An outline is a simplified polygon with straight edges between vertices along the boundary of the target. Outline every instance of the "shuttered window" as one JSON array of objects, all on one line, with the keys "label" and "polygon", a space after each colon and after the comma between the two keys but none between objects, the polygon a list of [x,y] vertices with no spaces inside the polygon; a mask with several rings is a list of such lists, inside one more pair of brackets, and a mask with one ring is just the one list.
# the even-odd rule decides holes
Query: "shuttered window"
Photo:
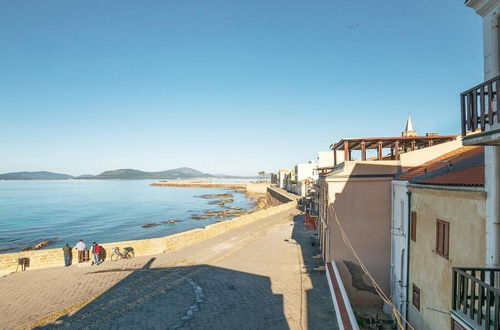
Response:
[{"label": "shuttered window", "polygon": [[450,225],[449,222],[438,219],[437,218],[436,225],[436,247],[435,252],[439,255],[447,259],[449,258],[449,229]]},{"label": "shuttered window", "polygon": [[451,329],[454,330],[467,330],[466,328],[461,325],[461,324],[456,321],[457,320],[452,319],[451,325]]},{"label": "shuttered window", "polygon": [[420,289],[414,284],[413,283],[412,290],[412,301],[413,305],[418,309],[416,310],[420,310]]},{"label": "shuttered window", "polygon": [[411,213],[411,222],[410,237],[412,241],[416,242],[416,238],[417,222],[417,212],[413,211]]}]

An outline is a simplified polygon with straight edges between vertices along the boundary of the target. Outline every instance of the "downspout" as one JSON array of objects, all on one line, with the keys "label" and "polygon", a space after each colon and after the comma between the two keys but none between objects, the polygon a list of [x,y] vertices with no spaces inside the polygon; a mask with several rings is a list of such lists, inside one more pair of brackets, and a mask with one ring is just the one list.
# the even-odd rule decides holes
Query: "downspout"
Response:
[{"label": "downspout", "polygon": [[[408,199],[408,218],[406,232],[407,249],[406,268],[406,299],[405,318],[408,322],[409,312],[409,295],[410,287],[409,283],[410,265],[410,234],[411,223],[410,225],[411,217],[411,197],[412,193],[408,189],[407,193]],[[408,328],[408,324],[406,323],[405,322],[405,326],[406,330]],[[408,188],[408,183],[407,185],[407,190]]]}]

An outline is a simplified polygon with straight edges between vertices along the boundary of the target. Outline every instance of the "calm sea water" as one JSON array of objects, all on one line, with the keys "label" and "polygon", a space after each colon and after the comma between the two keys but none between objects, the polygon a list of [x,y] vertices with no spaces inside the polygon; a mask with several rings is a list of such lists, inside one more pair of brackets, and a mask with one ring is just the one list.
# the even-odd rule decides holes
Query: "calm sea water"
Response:
[{"label": "calm sea water", "polygon": [[[132,181],[88,180],[75,180],[53,181],[39,180],[35,181],[0,181],[0,250],[17,251],[24,247],[31,246],[42,240],[54,240],[54,244],[48,247],[59,247],[67,243],[74,245],[81,238],[88,243],[93,241],[104,242],[161,237],[214,223],[217,219],[191,220],[190,216],[202,214],[204,210],[220,210],[224,207],[207,204],[212,200],[196,197],[205,194],[233,193],[235,202],[227,205],[244,208],[251,208],[251,201],[245,195],[224,189],[185,188],[175,187],[161,187],[149,186],[154,181],[142,180]],[[182,220],[182,222],[146,228],[142,228],[143,224],[163,222],[170,220]]]}]

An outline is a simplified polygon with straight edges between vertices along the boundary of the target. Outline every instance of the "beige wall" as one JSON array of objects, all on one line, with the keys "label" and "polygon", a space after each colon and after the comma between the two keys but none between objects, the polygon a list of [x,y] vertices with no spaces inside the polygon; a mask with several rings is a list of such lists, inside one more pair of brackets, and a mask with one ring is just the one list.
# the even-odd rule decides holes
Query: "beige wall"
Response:
[{"label": "beige wall", "polygon": [[[409,321],[418,329],[450,329],[450,319],[449,312],[451,307],[452,267],[483,267],[485,259],[485,192],[457,191],[410,187],[411,195],[411,209],[417,212],[417,219],[416,242],[410,241]],[[434,252],[436,241],[436,222],[437,218],[450,222],[449,261]],[[413,283],[421,290],[420,312],[412,304],[412,287]]]},{"label": "beige wall", "polygon": [[401,165],[405,167],[412,167],[417,166],[423,163],[431,160],[442,155],[462,147],[462,142],[461,137],[457,136],[456,140],[443,143],[429,147],[401,154],[400,159]]},{"label": "beige wall", "polygon": [[339,270],[351,303],[359,306],[372,305],[381,305],[383,301],[370,289],[371,285],[365,275],[356,275],[355,271],[349,269],[346,263],[353,263],[355,268],[360,268],[351,251],[342,240],[341,233],[335,221],[336,214],[345,232],[350,239],[352,245],[365,265],[384,291],[389,295],[389,287],[391,244],[390,232],[391,220],[391,186],[392,174],[398,172],[397,161],[378,161],[376,162],[345,162],[344,170],[326,178],[324,184],[328,184],[328,196],[329,202],[328,215],[329,241],[328,252],[329,260],[335,261]]},{"label": "beige wall", "polygon": [[[190,245],[201,240],[221,234],[230,230],[261,219],[265,217],[296,208],[296,200],[283,204],[225,221],[200,228],[164,237],[141,240],[126,241],[107,243],[101,244],[109,254],[113,247],[133,247],[136,256],[150,255],[164,253]],[[4,254],[0,254],[0,276],[2,276],[16,271],[18,258],[22,257],[26,257],[30,258],[30,266],[27,270],[52,267],[64,265],[64,259],[61,247],[54,249],[50,249]],[[73,262],[77,261],[76,251],[73,251]]]}]

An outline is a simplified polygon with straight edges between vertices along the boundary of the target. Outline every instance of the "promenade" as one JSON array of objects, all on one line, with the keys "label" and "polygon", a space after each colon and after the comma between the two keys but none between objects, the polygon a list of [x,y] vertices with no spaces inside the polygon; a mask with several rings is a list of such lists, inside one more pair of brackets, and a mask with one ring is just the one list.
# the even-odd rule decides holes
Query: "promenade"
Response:
[{"label": "promenade", "polygon": [[4,329],[32,328],[47,329],[58,328],[121,329],[337,329],[335,315],[324,272],[312,270],[319,260],[311,257],[316,253],[311,244],[313,231],[304,231],[303,218],[297,211],[287,210],[170,253],[115,262],[107,261],[98,266],[86,267],[73,266],[28,271],[0,278],[0,318]]}]

